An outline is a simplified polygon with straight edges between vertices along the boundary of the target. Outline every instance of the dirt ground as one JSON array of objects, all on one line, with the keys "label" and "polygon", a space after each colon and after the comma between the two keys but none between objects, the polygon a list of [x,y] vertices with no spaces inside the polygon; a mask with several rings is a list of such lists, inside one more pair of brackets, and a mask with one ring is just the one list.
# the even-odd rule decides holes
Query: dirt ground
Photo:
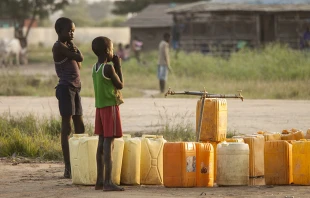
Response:
[{"label": "dirt ground", "polygon": [[166,188],[162,186],[143,185],[139,186],[123,186],[126,190],[123,192],[109,192],[95,191],[93,186],[89,186],[73,185],[70,179],[63,179],[63,165],[59,163],[13,163],[12,161],[5,159],[0,159],[0,195],[4,198],[29,197],[36,198],[46,197],[77,198],[94,197],[117,198],[143,198],[150,197],[154,198],[171,197],[195,197],[199,198],[208,197],[280,197],[284,198],[301,197],[309,197],[310,188],[306,186],[270,186],[262,185],[261,181],[256,182],[252,180],[252,183],[257,184],[252,186],[230,187],[198,188]]},{"label": "dirt ground", "polygon": [[[301,186],[265,186],[263,181],[257,180],[250,181],[255,186],[239,187],[192,188],[166,188],[162,186],[125,186],[126,192],[108,192],[95,191],[93,186],[82,186],[72,185],[70,180],[66,179],[62,179],[63,163],[21,163],[17,164],[8,160],[0,160],[0,197],[109,197],[113,198],[124,197],[132,198],[141,197],[238,197],[309,197],[310,188]],[[243,133],[253,133],[259,130],[280,131],[283,129],[297,128],[306,131],[309,127],[309,122],[308,109],[310,109],[310,101],[272,100],[246,100],[243,102],[236,100],[228,100],[228,127]],[[121,107],[123,126],[125,132],[136,132],[134,131],[146,132],[156,129],[161,122],[162,118],[158,115],[167,115],[171,122],[179,122],[184,117],[194,124],[195,120],[195,111],[196,99],[158,98],[134,98],[127,99]],[[57,100],[53,97],[0,97],[0,112],[10,111],[12,114],[32,112],[40,116],[58,115]],[[93,122],[94,113],[93,98],[83,98],[83,105],[85,113],[85,119],[90,122]]]},{"label": "dirt ground", "polygon": [[[58,162],[56,163],[33,163],[16,163],[9,159],[2,158],[0,161],[0,196],[5,198],[12,197],[94,197],[119,198],[170,197],[286,197],[310,197],[310,187],[304,186],[265,186],[263,180],[251,180],[251,186],[235,187],[191,188],[166,188],[162,186],[125,186],[125,192],[109,192],[95,191],[93,186],[82,186],[72,185],[71,180],[62,178],[63,170],[63,164]],[[236,99],[228,99],[228,130],[235,130],[240,133],[249,134],[262,130],[281,132],[284,129],[296,128],[305,131],[310,128],[309,121],[309,117],[310,101],[276,100],[248,100],[245,95],[244,103]],[[191,122],[195,127],[195,110],[197,99],[179,99],[171,96],[168,98],[136,98],[126,99],[124,104],[120,106],[123,128],[124,132],[145,132],[154,131],[168,120],[169,123],[178,123]],[[39,116],[49,116],[53,115],[58,116],[58,112],[57,101],[55,97],[0,97],[0,113],[7,112],[11,112],[11,114],[23,114],[31,112]],[[82,98],[84,113],[84,117],[86,122],[94,123],[94,98]],[[28,68],[25,72],[29,72]]]}]

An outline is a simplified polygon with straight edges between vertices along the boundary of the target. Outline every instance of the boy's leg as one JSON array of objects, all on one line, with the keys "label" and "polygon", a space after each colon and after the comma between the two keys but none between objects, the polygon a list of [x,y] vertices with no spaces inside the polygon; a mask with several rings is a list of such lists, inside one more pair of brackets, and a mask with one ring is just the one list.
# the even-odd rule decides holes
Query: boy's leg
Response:
[{"label": "boy's leg", "polygon": [[83,122],[83,118],[82,115],[74,115],[72,116],[75,132],[77,134],[83,134],[85,131],[85,127]]},{"label": "boy's leg", "polygon": [[103,188],[103,175],[104,163],[103,159],[104,151],[103,149],[104,139],[103,135],[99,135],[99,139],[98,144],[96,156],[97,168],[97,179],[95,187],[95,190],[102,190]]},{"label": "boy's leg", "polygon": [[80,90],[80,88],[75,88],[71,90],[72,97],[73,99],[72,103],[74,103],[74,108],[73,117],[72,115],[75,131],[75,133],[80,134],[84,133],[85,131],[85,127],[83,121],[83,116],[82,118],[83,113],[81,101]]},{"label": "boy's leg", "polygon": [[104,146],[103,144],[104,150],[104,160],[105,176],[103,190],[106,191],[122,191],[125,189],[113,184],[112,179],[112,153],[114,141],[114,138],[108,137],[109,138],[104,138]]},{"label": "boy's leg", "polygon": [[65,166],[64,177],[67,178],[71,178],[71,166],[70,161],[69,144],[68,140],[71,132],[71,123],[70,125],[71,116],[62,116],[62,120],[61,135],[61,143],[64,160]]}]

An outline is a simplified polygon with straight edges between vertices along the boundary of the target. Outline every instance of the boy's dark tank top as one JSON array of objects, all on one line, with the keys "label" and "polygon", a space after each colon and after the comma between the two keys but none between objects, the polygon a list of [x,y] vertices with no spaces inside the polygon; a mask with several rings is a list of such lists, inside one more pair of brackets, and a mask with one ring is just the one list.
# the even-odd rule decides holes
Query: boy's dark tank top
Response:
[{"label": "boy's dark tank top", "polygon": [[82,87],[81,86],[80,77],[80,71],[77,63],[75,60],[71,60],[67,58],[65,58],[65,59],[59,62],[55,62],[55,68],[59,81],[58,85],[63,85],[72,86],[78,88]]}]

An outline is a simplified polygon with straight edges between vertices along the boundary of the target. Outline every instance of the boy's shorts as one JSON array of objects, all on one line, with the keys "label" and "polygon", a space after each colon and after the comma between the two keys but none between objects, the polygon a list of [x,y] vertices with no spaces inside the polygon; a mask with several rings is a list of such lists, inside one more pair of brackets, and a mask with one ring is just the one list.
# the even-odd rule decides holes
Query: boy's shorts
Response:
[{"label": "boy's shorts", "polygon": [[168,72],[168,68],[167,66],[159,65],[158,68],[157,76],[159,80],[163,80],[165,81],[167,80]]},{"label": "boy's shorts", "polygon": [[103,135],[105,137],[111,137],[118,138],[123,136],[120,115],[119,106],[107,106],[109,107],[100,108],[96,108],[95,127],[95,134],[99,135]]},{"label": "boy's shorts", "polygon": [[82,115],[82,109],[80,93],[81,88],[77,88],[69,86],[63,85],[58,85],[56,88],[56,98],[58,99],[59,109],[61,116],[81,115]]}]

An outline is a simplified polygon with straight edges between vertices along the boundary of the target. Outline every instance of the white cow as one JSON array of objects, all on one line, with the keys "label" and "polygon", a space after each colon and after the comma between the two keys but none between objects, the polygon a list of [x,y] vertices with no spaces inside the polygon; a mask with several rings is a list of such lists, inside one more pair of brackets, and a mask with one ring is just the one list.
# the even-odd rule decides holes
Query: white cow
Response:
[{"label": "white cow", "polygon": [[19,39],[14,38],[12,39],[10,39],[4,38],[0,40],[0,66],[1,64],[8,65],[6,64],[12,65],[13,63],[13,59],[15,56],[16,64],[17,66],[18,64],[19,66],[21,58],[23,61],[23,63],[27,64],[27,57],[26,59],[27,48],[22,48]]}]

